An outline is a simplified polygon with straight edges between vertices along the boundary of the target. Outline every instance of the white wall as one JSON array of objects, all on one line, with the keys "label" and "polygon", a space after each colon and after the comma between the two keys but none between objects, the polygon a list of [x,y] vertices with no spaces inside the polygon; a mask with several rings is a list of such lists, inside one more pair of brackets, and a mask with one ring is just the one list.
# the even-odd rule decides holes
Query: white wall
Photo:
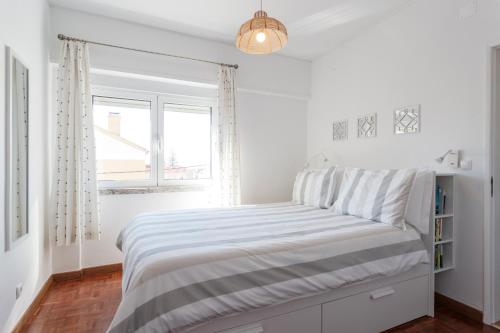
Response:
[{"label": "white wall", "polygon": [[[239,64],[237,75],[239,91],[237,98],[237,113],[240,131],[242,190],[242,203],[260,203],[290,200],[295,173],[304,165],[306,153],[306,139],[307,99],[309,95],[310,63],[276,55],[262,57],[245,55],[232,46],[126,22],[59,8],[51,8],[51,60],[57,62],[59,42],[56,38],[58,33],[91,40],[206,59]],[[80,255],[79,247],[53,249],[53,267],[55,272],[79,269],[80,265],[85,267],[118,262],[122,257],[114,244],[119,231],[127,222],[140,212],[156,210],[202,207],[209,205],[207,193],[195,192],[180,192],[178,193],[101,196],[101,219],[103,227],[102,240],[85,242]],[[217,66],[142,54],[102,47],[91,46],[91,65],[95,68],[207,83],[212,85],[216,84]],[[105,75],[93,75],[94,84],[189,95],[216,97],[216,90],[212,88],[186,87],[164,83],[128,80],[124,82]]]},{"label": "white wall", "polygon": [[[437,291],[479,309],[483,306],[483,201],[485,159],[488,83],[488,46],[500,43],[500,0],[479,0],[479,11],[474,17],[459,19],[459,6],[465,1],[447,0],[417,0],[397,14],[325,56],[312,63],[312,99],[310,103],[308,121],[308,155],[326,149],[334,162],[344,165],[375,167],[406,167],[427,166],[443,170],[433,159],[451,148],[464,150],[465,158],[473,160],[473,171],[458,171],[456,216],[458,240],[456,270],[438,276]],[[392,113],[398,106],[422,104],[422,132],[416,135],[394,136],[392,128]],[[378,137],[366,140],[357,139],[355,124],[358,115],[378,112]],[[349,119],[349,141],[333,144],[332,139],[332,120]]]},{"label": "white wall", "polygon": [[[50,248],[48,244],[47,229],[45,216],[46,194],[45,162],[46,150],[45,130],[47,110],[47,89],[48,50],[47,43],[49,8],[46,2],[41,0],[1,0],[0,5],[0,111],[0,157],[0,213],[2,226],[0,226],[0,332],[9,332],[30,303],[50,274]],[[29,210],[30,236],[9,252],[4,252],[4,202],[5,184],[4,180],[5,168],[5,114],[4,110],[5,100],[5,53],[4,49],[6,45],[10,46],[26,64],[30,71],[30,127]],[[25,284],[21,299],[15,300],[15,286],[20,283]]]},{"label": "white wall", "polygon": [[[240,65],[238,72],[238,87],[304,96],[309,96],[309,75],[310,63],[278,55],[256,56],[246,55],[233,46],[164,30],[157,29],[141,25],[65,9],[53,7],[51,11],[51,60],[57,60],[59,43],[56,37],[59,32],[70,36],[119,45],[229,63],[236,63]],[[198,82],[214,82],[217,67],[212,65],[151,55],[101,47],[92,47],[92,66],[102,68],[127,71],[137,73],[159,75],[172,78],[185,79]]]}]

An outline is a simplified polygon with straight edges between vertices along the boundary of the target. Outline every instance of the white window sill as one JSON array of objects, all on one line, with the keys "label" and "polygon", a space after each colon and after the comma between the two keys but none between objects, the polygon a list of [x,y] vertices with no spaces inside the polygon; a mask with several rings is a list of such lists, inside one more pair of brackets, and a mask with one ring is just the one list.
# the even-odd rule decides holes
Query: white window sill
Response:
[{"label": "white window sill", "polygon": [[141,194],[163,193],[182,192],[202,192],[207,190],[209,186],[197,184],[199,185],[168,185],[162,186],[140,187],[112,188],[99,188],[99,195],[103,196],[112,195],[118,195]]}]

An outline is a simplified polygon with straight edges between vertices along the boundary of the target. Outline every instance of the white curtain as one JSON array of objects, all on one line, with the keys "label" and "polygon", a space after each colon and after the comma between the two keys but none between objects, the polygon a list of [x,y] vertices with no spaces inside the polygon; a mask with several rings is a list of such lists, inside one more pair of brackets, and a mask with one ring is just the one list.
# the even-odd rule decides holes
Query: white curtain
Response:
[{"label": "white curtain", "polygon": [[92,108],[91,100],[88,46],[84,43],[72,41],[64,41],[61,49],[59,66],[57,78],[57,130],[56,147],[57,151],[56,190],[57,207],[55,222],[55,244],[60,245],[69,245],[83,239],[100,239],[100,225],[98,220],[97,203],[97,191],[95,149]]},{"label": "white curtain", "polygon": [[235,105],[235,69],[227,66],[221,66],[219,70],[218,83],[218,109],[213,121],[216,129],[215,142],[215,159],[214,178],[215,184],[216,202],[223,207],[234,206],[241,204],[240,185],[240,157]]}]

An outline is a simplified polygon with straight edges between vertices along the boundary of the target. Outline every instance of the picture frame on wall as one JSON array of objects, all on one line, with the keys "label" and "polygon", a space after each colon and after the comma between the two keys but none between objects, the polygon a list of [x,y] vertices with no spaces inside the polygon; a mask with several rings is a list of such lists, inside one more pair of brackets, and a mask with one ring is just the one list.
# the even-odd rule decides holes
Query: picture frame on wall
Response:
[{"label": "picture frame on wall", "polygon": [[357,124],[357,134],[358,138],[373,138],[377,136],[377,114],[375,113],[371,113],[373,114],[369,114],[358,117]]},{"label": "picture frame on wall", "polygon": [[394,129],[394,134],[398,135],[407,134],[415,134],[420,132],[421,126],[421,109],[420,105],[413,105],[399,108],[394,111],[393,123]]},{"label": "picture frame on wall", "polygon": [[333,141],[343,141],[348,139],[348,121],[346,118],[345,120],[335,121],[333,123]]}]

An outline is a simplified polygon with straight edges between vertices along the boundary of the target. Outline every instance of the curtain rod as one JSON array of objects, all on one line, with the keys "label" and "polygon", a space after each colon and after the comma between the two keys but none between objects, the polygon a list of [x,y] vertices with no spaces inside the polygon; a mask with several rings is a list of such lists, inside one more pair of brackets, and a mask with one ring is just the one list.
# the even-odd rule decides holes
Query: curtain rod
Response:
[{"label": "curtain rod", "polygon": [[60,40],[77,41],[97,45],[110,47],[139,52],[170,57],[175,58],[194,61],[219,65],[225,66],[233,68],[238,69],[238,64],[231,64],[221,63],[213,61],[194,58],[189,57],[170,54],[159,52],[146,50],[127,47],[123,46],[115,45],[99,42],[92,41],[66,36],[62,34],[58,34],[58,39]]}]

